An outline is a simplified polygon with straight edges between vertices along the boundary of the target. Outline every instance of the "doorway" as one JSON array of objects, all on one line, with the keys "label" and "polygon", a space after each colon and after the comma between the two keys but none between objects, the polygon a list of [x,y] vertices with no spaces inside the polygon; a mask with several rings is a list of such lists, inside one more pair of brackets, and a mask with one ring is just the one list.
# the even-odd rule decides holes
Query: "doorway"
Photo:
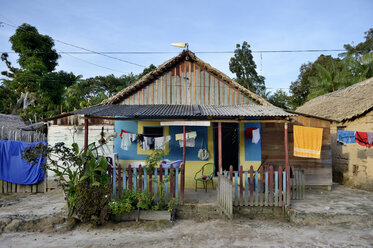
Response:
[{"label": "doorway", "polygon": [[[222,167],[223,171],[225,170],[229,171],[229,166],[231,165],[233,166],[233,170],[238,171],[239,141],[238,123],[221,123],[222,135]],[[219,169],[218,165],[219,160],[218,151],[218,123],[213,123],[214,137],[214,158],[216,170],[216,173]]]}]

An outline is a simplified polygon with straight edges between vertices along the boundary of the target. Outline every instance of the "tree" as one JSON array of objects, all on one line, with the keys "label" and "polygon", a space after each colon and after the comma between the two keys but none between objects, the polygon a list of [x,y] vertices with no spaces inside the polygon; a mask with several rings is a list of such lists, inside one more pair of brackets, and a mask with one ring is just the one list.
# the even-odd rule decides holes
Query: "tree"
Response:
[{"label": "tree", "polygon": [[[317,78],[324,77],[325,75],[325,71],[329,71],[333,67],[334,75],[338,71],[343,71],[346,67],[342,60],[334,58],[328,55],[320,55],[313,63],[309,62],[306,64],[301,65],[300,72],[297,80],[291,83],[290,88],[290,94],[291,92],[290,101],[290,106],[294,109],[299,106],[303,105],[306,101],[310,100],[309,95],[313,92],[318,91]],[[313,93],[313,98],[321,93],[321,91],[317,93]],[[313,77],[313,81],[309,80]],[[325,84],[323,88],[327,87]],[[331,92],[328,89],[327,92]],[[324,68],[325,70],[320,69]]]},{"label": "tree", "polygon": [[230,58],[229,67],[230,71],[236,75],[235,81],[236,81],[243,86],[253,92],[258,94],[262,96],[265,94],[265,81],[264,83],[265,78],[257,73],[256,69],[256,65],[253,59],[252,53],[250,49],[250,46],[245,40],[242,45],[236,43],[236,48],[234,52],[234,57]]},{"label": "tree", "polygon": [[273,93],[275,94],[269,96],[268,99],[269,102],[276,106],[284,109],[288,109],[290,108],[289,103],[289,97],[286,92],[280,89]]},{"label": "tree", "polygon": [[54,42],[52,38],[46,35],[39,34],[36,28],[28,24],[23,24],[16,29],[16,33],[9,38],[12,45],[12,49],[19,55],[18,62],[20,68],[14,68],[8,59],[8,54],[3,53],[1,58],[6,64],[8,71],[3,71],[1,74],[9,78],[2,81],[2,86],[0,89],[0,95],[7,94],[7,97],[0,99],[0,111],[6,113],[13,113],[17,112],[26,119],[41,119],[58,113],[63,99],[63,95],[67,88],[76,82],[80,78],[73,74],[61,71],[59,72],[54,72],[59,56],[54,48]]}]

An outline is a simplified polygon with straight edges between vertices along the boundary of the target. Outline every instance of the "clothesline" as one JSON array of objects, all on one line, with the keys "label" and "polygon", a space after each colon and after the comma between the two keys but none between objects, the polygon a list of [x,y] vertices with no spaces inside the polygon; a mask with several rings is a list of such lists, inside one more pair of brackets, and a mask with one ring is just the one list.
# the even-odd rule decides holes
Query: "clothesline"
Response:
[{"label": "clothesline", "polygon": [[337,141],[343,144],[353,144],[357,143],[363,146],[369,147],[373,147],[373,133],[371,132],[350,131],[346,130],[337,130]]}]

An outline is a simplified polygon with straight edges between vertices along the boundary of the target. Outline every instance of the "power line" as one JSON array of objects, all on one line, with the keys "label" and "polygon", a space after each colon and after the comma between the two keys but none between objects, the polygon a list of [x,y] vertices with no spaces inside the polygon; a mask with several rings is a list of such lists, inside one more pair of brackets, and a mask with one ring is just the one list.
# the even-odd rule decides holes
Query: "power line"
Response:
[{"label": "power line", "polygon": [[[93,54],[97,54],[100,55],[113,59],[126,63],[134,65],[141,67],[146,68],[146,66],[142,65],[126,60],[115,57],[99,52],[94,51],[86,48],[69,43],[56,39],[50,38],[53,40],[57,42],[80,49]],[[1,21],[0,20],[0,24],[4,24],[12,27],[17,29],[18,27],[14,25]],[[26,29],[25,31],[27,31]]]},{"label": "power line", "polygon": [[[162,54],[177,54],[180,52],[162,51],[113,51],[91,52],[88,51],[84,52],[68,51],[66,52],[59,52],[59,54],[84,54],[88,55],[95,54],[105,55],[112,54],[119,54],[142,55],[150,55],[155,54],[153,55]],[[340,49],[302,49],[300,50],[252,50],[252,53],[304,53],[325,52],[342,52],[346,50]],[[195,51],[192,53],[201,54],[234,54],[234,51]],[[17,53],[13,51],[8,51],[10,52],[0,52],[3,53]],[[38,52],[41,53],[46,53],[44,52]]]}]

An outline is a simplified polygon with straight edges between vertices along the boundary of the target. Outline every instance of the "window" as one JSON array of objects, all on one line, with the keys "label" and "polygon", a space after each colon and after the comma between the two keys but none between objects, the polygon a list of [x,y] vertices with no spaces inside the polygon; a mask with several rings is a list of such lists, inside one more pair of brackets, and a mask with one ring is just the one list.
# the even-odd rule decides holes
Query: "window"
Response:
[{"label": "window", "polygon": [[[160,137],[164,136],[163,131],[163,127],[143,127],[143,135],[147,137],[151,137],[155,138],[156,137]],[[151,146],[150,144],[150,149],[154,150],[154,142]]]}]

